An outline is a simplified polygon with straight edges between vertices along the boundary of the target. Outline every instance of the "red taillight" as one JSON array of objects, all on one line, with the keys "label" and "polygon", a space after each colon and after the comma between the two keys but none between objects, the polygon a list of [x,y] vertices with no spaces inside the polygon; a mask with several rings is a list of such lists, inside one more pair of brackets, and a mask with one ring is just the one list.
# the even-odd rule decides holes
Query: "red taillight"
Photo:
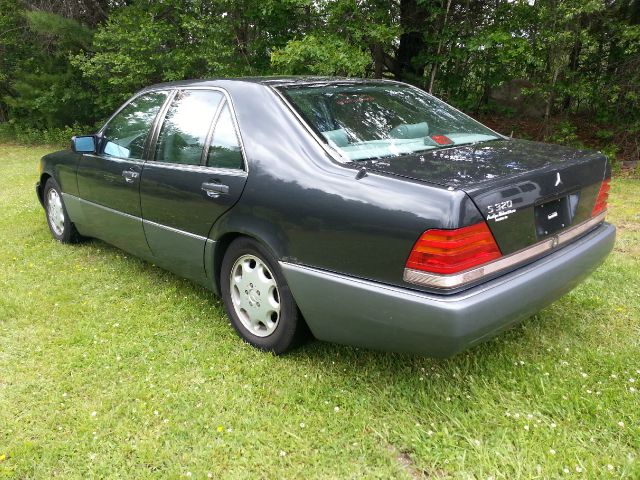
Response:
[{"label": "red taillight", "polygon": [[591,214],[592,217],[597,215],[603,211],[607,210],[607,205],[610,187],[610,183],[611,179],[610,178],[603,180],[602,184],[601,184],[597,198]]},{"label": "red taillight", "polygon": [[407,268],[441,274],[451,274],[463,271],[501,257],[501,253],[488,227],[484,221],[473,225],[453,230],[430,229],[423,233],[414,246],[406,264]]}]

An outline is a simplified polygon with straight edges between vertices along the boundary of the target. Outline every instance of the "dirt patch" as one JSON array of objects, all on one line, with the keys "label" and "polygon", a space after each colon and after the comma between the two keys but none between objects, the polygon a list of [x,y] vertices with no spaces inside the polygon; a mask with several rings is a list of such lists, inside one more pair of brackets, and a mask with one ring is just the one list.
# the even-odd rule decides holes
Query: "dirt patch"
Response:
[{"label": "dirt patch", "polygon": [[394,446],[387,443],[387,448],[388,450],[407,473],[413,480],[422,480],[432,478],[446,478],[448,477],[444,471],[435,470],[435,471],[429,472],[419,469],[411,457],[408,453],[400,450]]}]

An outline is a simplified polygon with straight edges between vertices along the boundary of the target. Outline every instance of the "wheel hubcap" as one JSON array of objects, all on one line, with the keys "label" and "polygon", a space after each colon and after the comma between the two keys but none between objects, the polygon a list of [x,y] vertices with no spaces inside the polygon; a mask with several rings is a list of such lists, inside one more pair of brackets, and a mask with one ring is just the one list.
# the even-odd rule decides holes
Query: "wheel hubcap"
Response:
[{"label": "wheel hubcap", "polygon": [[230,274],[230,289],[233,306],[236,313],[244,327],[254,335],[261,337],[267,337],[275,331],[280,319],[280,298],[276,281],[272,273],[264,262],[259,258],[250,254],[239,257],[234,264]]},{"label": "wheel hubcap", "polygon": [[55,234],[58,236],[62,235],[64,230],[64,222],[65,218],[61,199],[59,193],[54,189],[50,189],[47,198],[47,213],[51,227]]}]

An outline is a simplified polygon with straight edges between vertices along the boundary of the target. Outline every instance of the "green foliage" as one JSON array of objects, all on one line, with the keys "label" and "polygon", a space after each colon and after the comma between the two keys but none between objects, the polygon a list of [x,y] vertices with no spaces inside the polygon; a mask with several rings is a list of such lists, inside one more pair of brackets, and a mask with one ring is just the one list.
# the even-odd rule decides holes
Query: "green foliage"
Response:
[{"label": "green foliage", "polygon": [[619,146],[614,143],[610,143],[599,150],[605,155],[606,155],[615,171],[619,171],[621,167],[621,162],[616,161],[617,154],[620,150]]},{"label": "green foliage", "polygon": [[576,126],[569,121],[565,120],[554,126],[552,133],[545,138],[546,141],[575,147],[579,148],[584,146],[579,140]]},{"label": "green foliage", "polygon": [[[12,118],[17,119],[25,126],[30,128],[47,129],[58,128],[75,122],[86,123],[93,121],[93,98],[90,85],[85,82],[80,72],[69,63],[69,55],[76,51],[88,48],[92,42],[92,31],[75,20],[65,18],[56,14],[39,11],[19,11],[20,4],[16,2],[13,6],[13,16],[14,32],[19,32],[22,45],[12,45],[16,50],[16,57],[20,51],[21,58],[13,60],[11,73],[4,78],[4,94],[2,99]],[[11,12],[0,15],[6,21]]]},{"label": "green foliage", "polygon": [[615,134],[615,132],[611,130],[607,129],[599,129],[599,130],[595,132],[595,136],[600,139],[605,140],[609,140],[613,138]]},{"label": "green foliage", "polygon": [[305,74],[355,76],[363,76],[367,67],[371,62],[370,54],[336,36],[319,38],[312,34],[301,40],[290,41],[284,48],[272,52],[271,62],[279,73],[296,75]]},{"label": "green foliage", "polygon": [[378,0],[357,3],[351,0],[337,0],[330,2],[319,2],[308,6],[307,10],[313,19],[308,25],[303,37],[289,40],[285,46],[273,50],[271,54],[271,63],[277,73],[355,76],[366,76],[373,73],[373,65],[376,61],[374,52],[377,48],[381,52],[390,51],[394,42],[401,32],[396,18],[397,6]]},{"label": "green foliage", "polygon": [[60,15],[48,12],[35,10],[37,11],[26,11],[24,14],[30,28],[33,32],[42,37],[50,44],[55,41],[57,49],[65,51],[73,49],[89,49],[91,46],[93,34],[91,29],[75,20],[64,17]]},{"label": "green foliage", "polygon": [[5,101],[12,96],[11,84],[20,67],[33,52],[32,46],[26,40],[26,33],[27,28],[26,21],[22,14],[21,6],[18,0],[0,0],[0,122],[6,121],[9,116],[8,107]]},{"label": "green foliage", "polygon": [[269,49],[282,44],[297,31],[285,32],[288,22],[295,21],[301,13],[295,0],[280,2],[272,0],[266,2],[248,1],[237,2],[225,1],[216,3],[188,0],[168,0],[161,2],[138,0],[113,11],[108,20],[96,33],[91,50],[85,51],[73,56],[71,62],[96,89],[95,105],[100,113],[105,114],[137,90],[150,84],[181,79],[269,74]]},{"label": "green foliage", "polygon": [[79,124],[58,128],[50,128],[40,129],[26,126],[11,121],[0,123],[0,142],[16,143],[24,145],[49,145],[66,148],[70,143],[71,137],[79,134],[84,131],[88,133],[87,129]]},{"label": "green foliage", "polygon": [[231,73],[226,66],[234,48],[223,42],[212,41],[206,36],[212,28],[218,28],[219,22],[210,22],[210,16],[200,10],[206,8],[194,2],[177,0],[165,2],[139,2],[114,11],[109,20],[96,34],[92,51],[79,53],[72,58],[72,62],[96,88],[96,105],[101,112],[105,113],[137,90],[149,84],[192,77],[208,76],[213,74],[224,75]]},{"label": "green foliage", "polygon": [[[202,0],[129,0],[120,3],[107,0],[62,0],[58,2],[28,2],[20,0],[0,0],[0,123],[11,118],[30,128],[59,128],[72,123],[93,124],[141,87],[159,82],[190,78],[280,74],[308,74],[383,77],[412,82],[467,111],[551,117],[558,114],[589,114],[599,122],[629,124],[640,119],[640,2],[633,0],[523,0],[484,2],[477,0],[320,0],[220,0],[213,2]],[[511,82],[526,83],[516,105],[498,102],[493,93]]]}]

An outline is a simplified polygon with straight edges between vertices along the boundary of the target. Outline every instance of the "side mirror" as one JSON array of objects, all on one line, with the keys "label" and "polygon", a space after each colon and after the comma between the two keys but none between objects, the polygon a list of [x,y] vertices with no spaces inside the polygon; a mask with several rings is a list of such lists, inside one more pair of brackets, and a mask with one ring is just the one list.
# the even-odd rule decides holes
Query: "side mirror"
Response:
[{"label": "side mirror", "polygon": [[95,135],[89,135],[87,136],[76,136],[72,137],[71,142],[71,148],[73,152],[78,153],[96,153],[96,144],[97,144]]}]

